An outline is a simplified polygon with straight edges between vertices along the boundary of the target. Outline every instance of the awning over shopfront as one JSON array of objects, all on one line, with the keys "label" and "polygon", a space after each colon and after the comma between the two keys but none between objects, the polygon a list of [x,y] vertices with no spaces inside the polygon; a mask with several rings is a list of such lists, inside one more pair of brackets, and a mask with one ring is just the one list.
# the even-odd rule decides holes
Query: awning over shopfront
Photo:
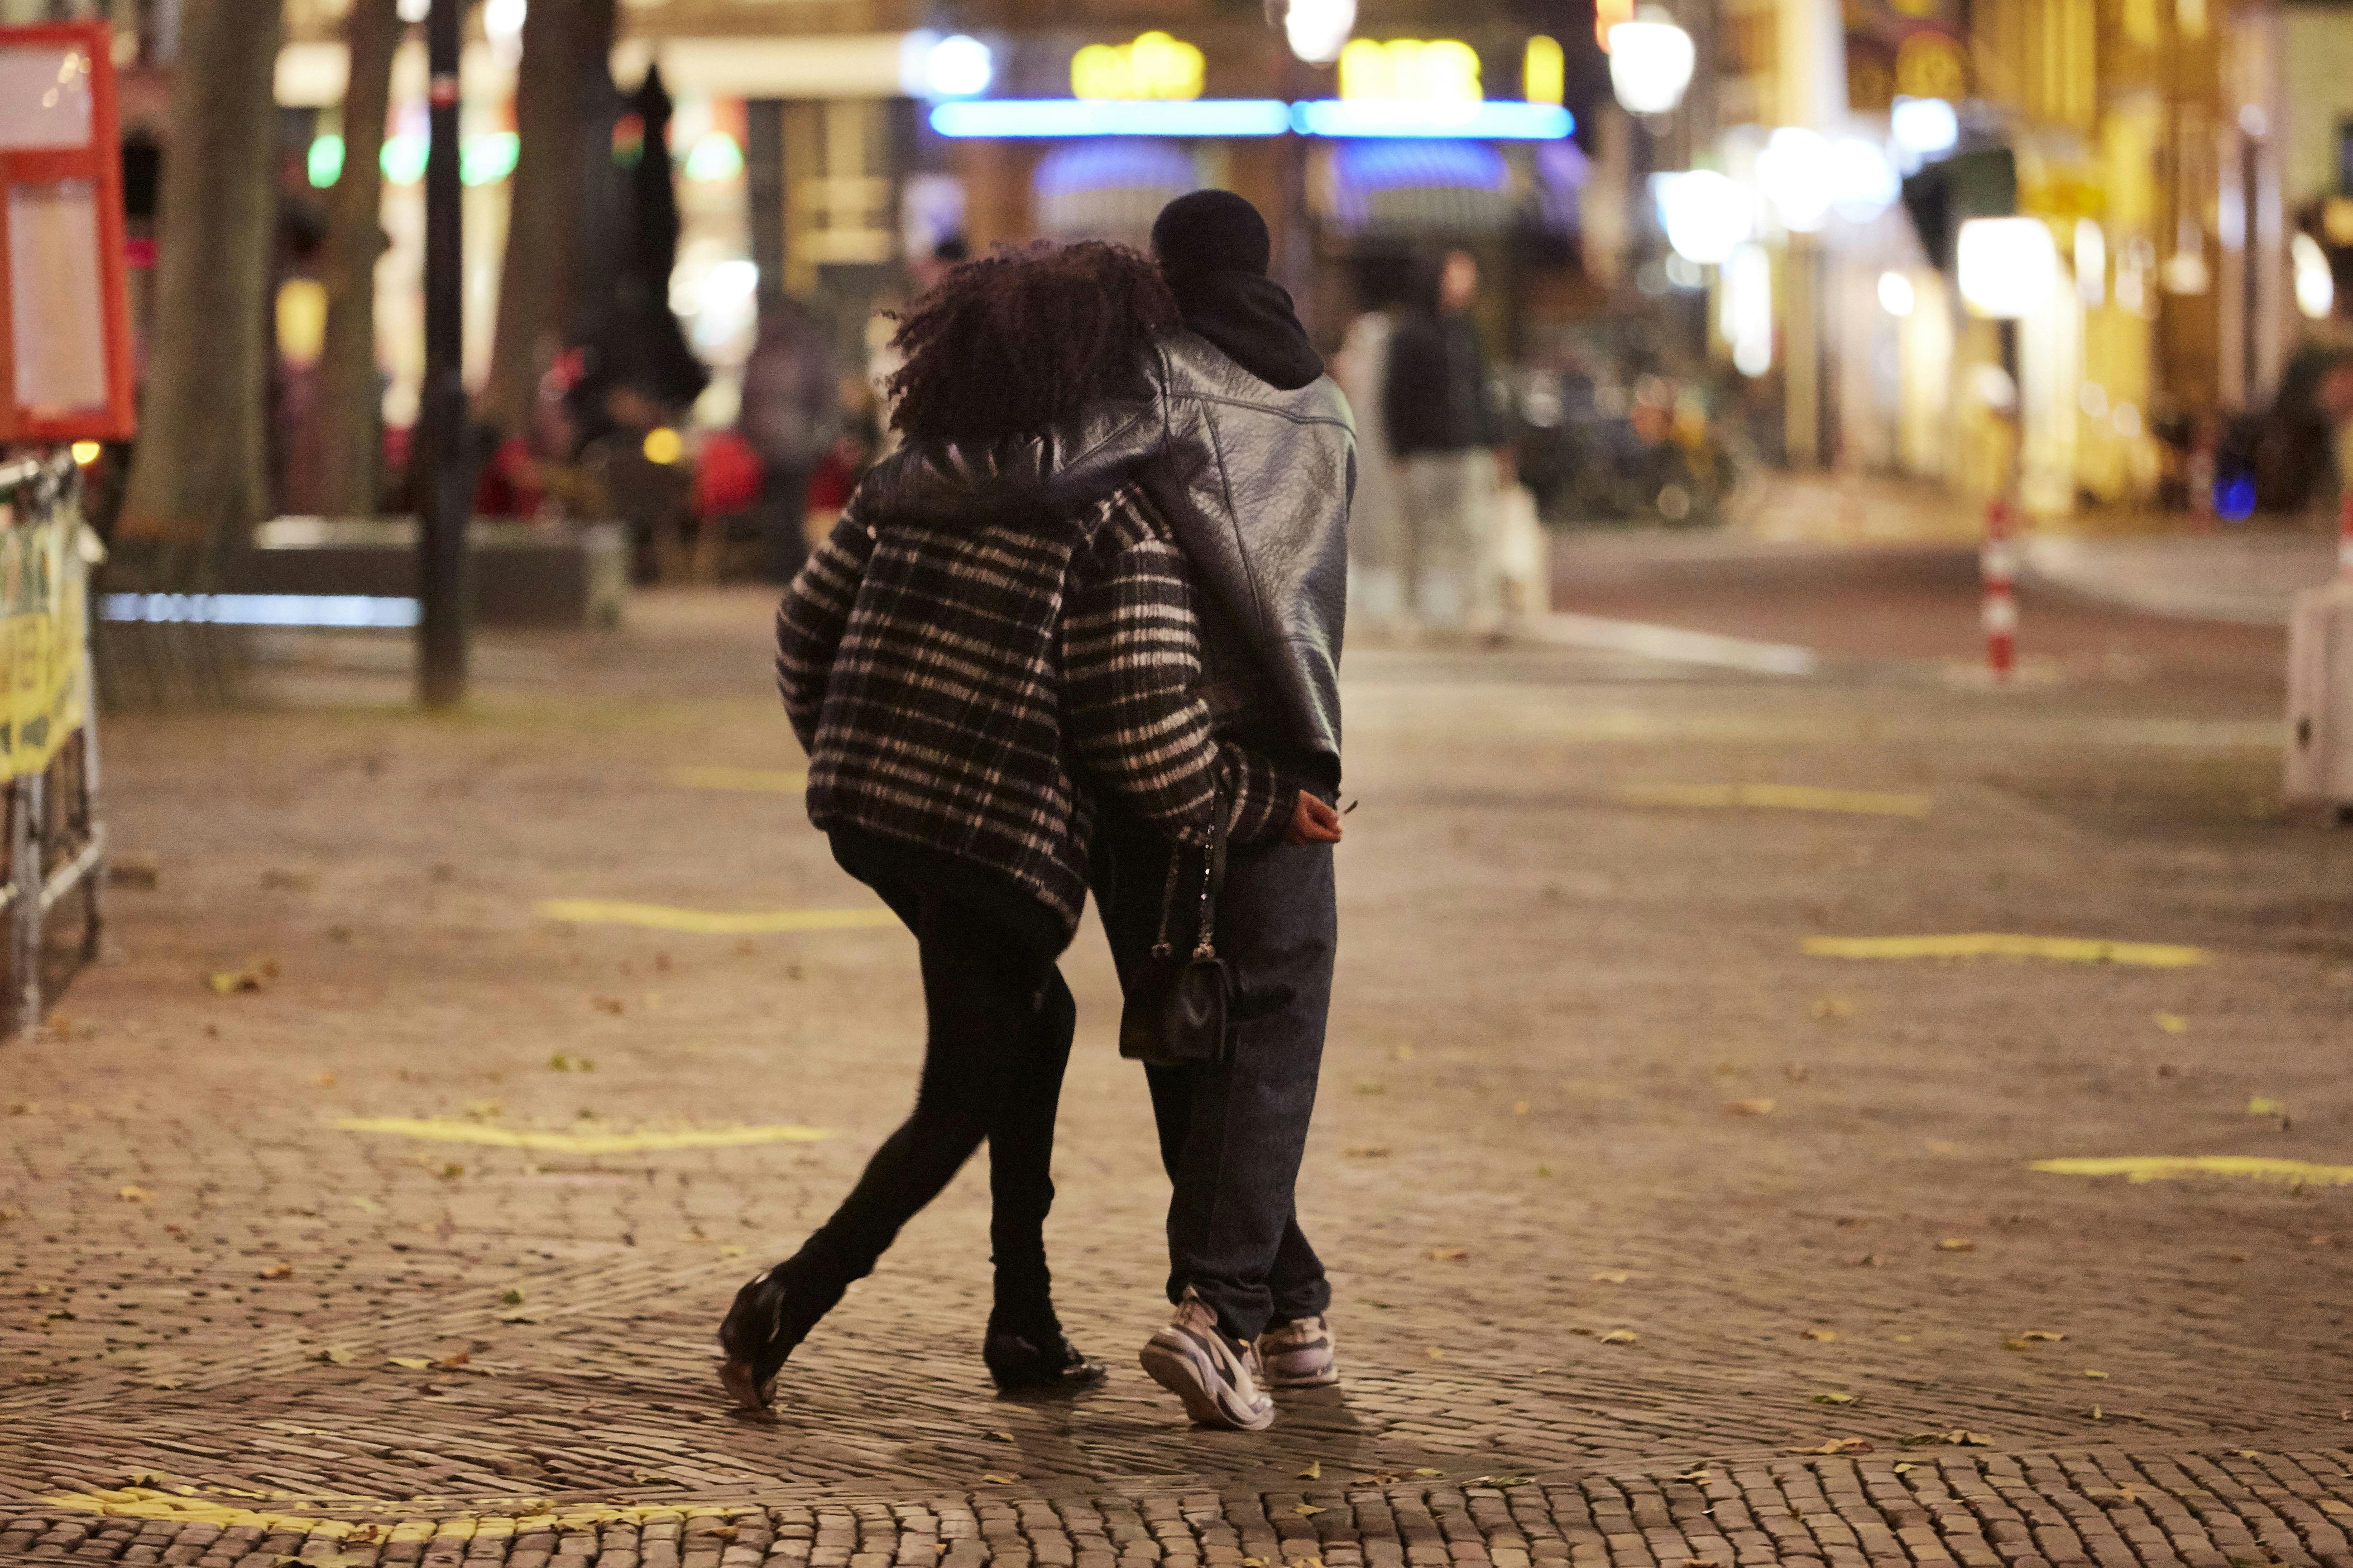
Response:
[{"label": "awning over shopfront", "polygon": [[1103,238],[1136,243],[1147,237],[1153,222],[1163,205],[1201,184],[1194,159],[1182,149],[1167,142],[1122,140],[1077,143],[1057,149],[1040,160],[1032,180],[1039,233],[1057,238]]},{"label": "awning over shopfront", "polygon": [[1328,194],[1330,220],[1342,231],[1353,233],[1491,233],[1507,226],[1513,208],[1510,168],[1501,153],[1482,142],[1349,142],[1332,149]]}]

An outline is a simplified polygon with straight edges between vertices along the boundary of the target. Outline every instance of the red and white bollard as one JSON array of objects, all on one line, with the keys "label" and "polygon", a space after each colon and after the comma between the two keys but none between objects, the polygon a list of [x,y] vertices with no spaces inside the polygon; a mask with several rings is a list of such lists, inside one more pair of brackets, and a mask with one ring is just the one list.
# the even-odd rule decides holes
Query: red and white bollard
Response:
[{"label": "red and white bollard", "polygon": [[[2006,683],[2012,674],[2015,658],[2015,637],[2019,619],[2014,590],[2016,557],[2010,540],[2011,514],[2007,501],[1998,498],[1989,503],[1981,563],[1983,587],[1982,616],[1989,668],[1995,684]],[[2353,551],[2353,543],[2340,548]]]}]

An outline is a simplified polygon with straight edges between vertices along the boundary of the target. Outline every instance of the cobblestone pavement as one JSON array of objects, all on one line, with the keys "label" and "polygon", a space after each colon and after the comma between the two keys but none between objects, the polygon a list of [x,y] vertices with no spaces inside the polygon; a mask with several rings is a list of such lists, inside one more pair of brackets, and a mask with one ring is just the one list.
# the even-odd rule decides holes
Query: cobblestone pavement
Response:
[{"label": "cobblestone pavement", "polygon": [[[1368,651],[1352,656],[1342,975],[1302,1212],[1335,1269],[1345,1383],[1256,1435],[1190,1432],[1132,1359],[1158,1318],[1160,1186],[1141,1085],[1112,1051],[1115,988],[1092,931],[1065,962],[1082,1006],[1050,1238],[1072,1332],[1114,1368],[1106,1389],[1069,1404],[997,1400],[976,1363],[987,1292],[985,1183],[968,1173],[792,1361],[773,1422],[728,1417],[712,1390],[710,1331],[737,1281],[820,1218],[908,1099],[920,1037],[910,943],[895,928],[667,931],[543,919],[545,900],[608,900],[711,912],[871,910],[769,773],[797,763],[763,681],[758,595],[649,598],[626,635],[493,641],[475,711],[435,721],[377,707],[348,655],[290,681],[280,710],[118,721],[110,736],[111,813],[135,883],[114,889],[116,961],[81,976],[42,1036],[0,1054],[0,1557],[617,1563],[2298,1563],[2345,1557],[2353,1096],[2341,1068],[2353,999],[2353,843],[2279,819],[2276,675],[2245,629],[2178,628],[2012,694],[1960,689],[1930,667],[1854,661],[1811,681],[1757,680],[1599,655]],[[1822,957],[1806,941],[1987,931],[2194,947],[2182,964]],[[2277,1178],[2100,1179],[2030,1167],[2077,1157],[2253,1157]]]}]

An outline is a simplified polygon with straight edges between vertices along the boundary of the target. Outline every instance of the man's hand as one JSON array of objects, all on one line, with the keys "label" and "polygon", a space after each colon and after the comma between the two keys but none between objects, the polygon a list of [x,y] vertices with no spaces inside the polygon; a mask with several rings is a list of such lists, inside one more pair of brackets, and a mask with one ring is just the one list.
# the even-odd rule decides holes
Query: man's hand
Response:
[{"label": "man's hand", "polygon": [[1340,816],[1336,809],[1305,789],[1298,793],[1293,813],[1283,835],[1283,843],[1293,845],[1340,842],[1344,835]]}]

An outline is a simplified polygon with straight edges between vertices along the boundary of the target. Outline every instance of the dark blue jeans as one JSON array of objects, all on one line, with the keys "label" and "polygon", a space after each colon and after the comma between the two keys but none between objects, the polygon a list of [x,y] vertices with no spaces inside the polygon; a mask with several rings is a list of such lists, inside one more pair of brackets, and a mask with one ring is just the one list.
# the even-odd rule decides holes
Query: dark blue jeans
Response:
[{"label": "dark blue jeans", "polygon": [[[1252,1340],[1271,1323],[1324,1313],[1331,1298],[1324,1270],[1296,1220],[1293,1194],[1316,1092],[1336,948],[1336,909],[1331,846],[1233,845],[1218,908],[1217,945],[1229,973],[1229,1051],[1219,1067],[1146,1068],[1164,1163],[1174,1187],[1167,1223],[1172,1303],[1190,1286],[1217,1311],[1224,1332]],[[1115,963],[1124,977],[1148,958],[1161,916],[1169,846],[1146,827],[1107,813],[1097,861],[1096,892]],[[1177,937],[1189,943],[1186,900],[1179,900]]]}]

